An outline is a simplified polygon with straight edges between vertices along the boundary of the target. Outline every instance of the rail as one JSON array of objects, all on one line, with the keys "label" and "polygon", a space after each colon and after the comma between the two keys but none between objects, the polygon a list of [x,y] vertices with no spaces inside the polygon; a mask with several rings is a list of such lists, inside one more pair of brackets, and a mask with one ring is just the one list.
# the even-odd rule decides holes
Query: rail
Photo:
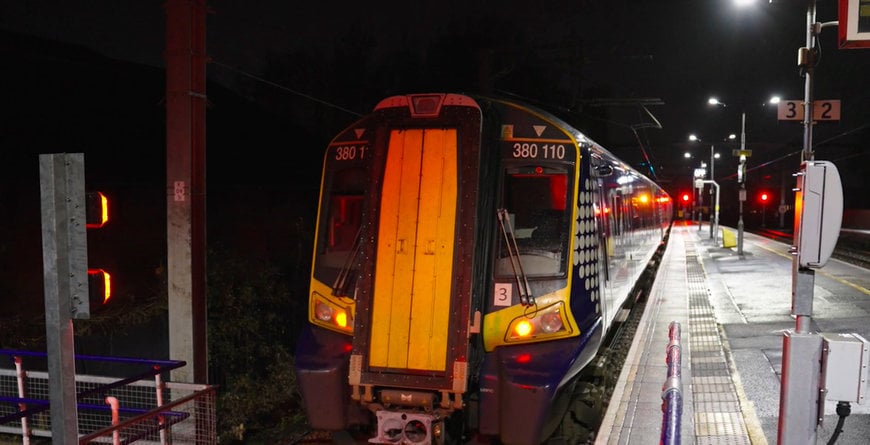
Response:
[{"label": "rail", "polygon": [[671,322],[669,326],[669,342],[666,349],[667,378],[663,386],[662,397],[663,401],[662,406],[663,413],[660,443],[664,445],[678,445],[682,442],[680,434],[681,428],[682,404],[683,400],[682,393],[681,366],[681,328],[679,322]]},{"label": "rail", "polygon": [[[115,369],[128,366],[130,377],[110,377],[76,374],[75,379],[80,444],[98,442],[119,444],[140,441],[148,443],[172,443],[215,444],[215,392],[212,386],[169,382],[163,381],[162,374],[186,365],[182,361],[75,355],[76,363],[93,362]],[[44,371],[46,353],[0,349],[0,358],[5,356],[11,360],[0,360],[0,434],[20,434],[23,444],[28,445],[33,436],[51,437],[50,394],[48,373]],[[14,363],[14,369],[7,368],[7,363]]]}]

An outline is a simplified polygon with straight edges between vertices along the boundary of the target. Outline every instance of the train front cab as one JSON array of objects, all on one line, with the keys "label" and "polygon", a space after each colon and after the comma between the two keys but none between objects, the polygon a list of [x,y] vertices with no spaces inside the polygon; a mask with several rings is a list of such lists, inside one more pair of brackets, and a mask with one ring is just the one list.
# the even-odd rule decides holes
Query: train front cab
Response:
[{"label": "train front cab", "polygon": [[[493,285],[484,304],[483,338],[485,353],[480,375],[478,430],[485,435],[498,436],[504,444],[535,444],[546,440],[558,427],[574,394],[575,377],[596,357],[607,330],[615,323],[636,282],[659,245],[666,226],[669,197],[653,182],[631,169],[571,127],[549,114],[512,104],[502,104],[498,110],[500,166],[496,209],[499,219],[493,246]],[[607,234],[605,226],[617,231]]]},{"label": "train front cab", "polygon": [[475,263],[480,175],[480,109],[469,97],[454,95],[396,96],[380,102],[375,111],[336,137],[326,150],[309,301],[309,323],[297,345],[296,372],[309,421],[313,428],[335,430],[369,422],[372,413],[377,417],[374,443],[429,443],[430,438],[445,438],[444,419],[462,408],[473,371],[468,369],[472,332],[475,328],[471,298],[482,266]]},{"label": "train front cab", "polygon": [[546,113],[503,102],[498,109],[502,128],[499,148],[502,160],[497,207],[501,215],[494,248],[493,286],[485,305],[483,340],[486,352],[480,378],[480,429],[481,434],[498,436],[505,444],[537,444],[549,437],[561,420],[569,399],[572,379],[595,355],[601,335],[600,314],[596,313],[598,242],[589,169],[582,164],[584,139],[570,127]]},{"label": "train front cab", "polygon": [[[604,271],[609,265],[616,274],[623,254],[631,247],[632,219],[616,221],[602,212],[606,205],[620,205],[628,219],[635,186],[608,192],[608,181],[589,165],[591,142],[553,116],[515,104],[450,95],[392,97],[382,102],[373,113],[334,138],[326,153],[309,301],[309,322],[297,346],[296,371],[310,425],[315,429],[338,430],[376,420],[374,443],[437,443],[448,440],[448,419],[508,444],[535,444],[545,439],[559,425],[573,378],[594,357],[605,331],[607,305],[620,302],[614,293],[604,295]],[[605,236],[597,229],[608,216],[615,232]],[[607,258],[603,246],[614,245],[613,255]],[[606,201],[617,194],[622,201]]]}]

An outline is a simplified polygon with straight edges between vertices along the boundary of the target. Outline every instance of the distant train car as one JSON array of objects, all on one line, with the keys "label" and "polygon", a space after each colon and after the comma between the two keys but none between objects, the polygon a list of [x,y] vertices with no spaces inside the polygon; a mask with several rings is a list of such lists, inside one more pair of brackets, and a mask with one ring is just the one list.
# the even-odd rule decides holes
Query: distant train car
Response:
[{"label": "distant train car", "polygon": [[310,425],[323,431],[367,427],[373,444],[431,444],[460,443],[475,435],[506,444],[542,444],[561,423],[578,375],[592,361],[643,270],[666,238],[672,218],[672,202],[665,190],[550,113],[514,101],[456,94],[415,94],[384,99],[368,114],[334,138],[325,153],[310,285],[308,323],[298,343],[296,358],[297,379]]}]

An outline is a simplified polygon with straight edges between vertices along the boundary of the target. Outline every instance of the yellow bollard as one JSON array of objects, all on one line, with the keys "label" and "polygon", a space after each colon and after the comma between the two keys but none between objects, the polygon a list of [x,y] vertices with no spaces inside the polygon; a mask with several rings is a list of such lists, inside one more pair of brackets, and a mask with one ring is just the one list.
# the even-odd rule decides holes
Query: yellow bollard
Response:
[{"label": "yellow bollard", "polygon": [[736,239],[735,235],[732,231],[722,228],[722,248],[729,248],[736,247]]}]

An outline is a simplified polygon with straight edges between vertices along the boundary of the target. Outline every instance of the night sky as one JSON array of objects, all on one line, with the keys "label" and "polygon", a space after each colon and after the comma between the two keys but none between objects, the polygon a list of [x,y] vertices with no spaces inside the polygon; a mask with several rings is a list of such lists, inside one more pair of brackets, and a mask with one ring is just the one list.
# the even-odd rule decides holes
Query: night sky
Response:
[{"label": "night sky", "polygon": [[[385,95],[422,90],[502,91],[565,111],[570,122],[585,119],[587,133],[633,163],[642,162],[646,151],[660,180],[669,180],[689,169],[682,158],[688,133],[697,132],[711,141],[740,130],[739,111],[746,105],[748,143],[801,144],[802,128],[798,122],[777,122],[774,112],[759,105],[774,93],[786,99],[803,100],[804,84],[797,67],[797,49],[805,44],[806,5],[796,1],[759,2],[739,9],[732,0],[504,1],[398,1],[242,2],[209,0],[208,32],[209,78],[273,107],[309,112],[311,106],[363,113]],[[0,28],[85,46],[109,58],[162,67],[165,30],[163,2],[102,0],[90,2],[6,1],[0,7]],[[835,28],[827,28],[820,34],[821,61],[815,76],[816,99],[843,99],[843,121],[818,127],[816,143],[836,137],[836,144],[869,140],[866,131],[851,132],[867,122],[868,96],[862,83],[870,72],[870,50],[838,50]],[[635,106],[613,105],[613,99],[658,99],[663,104],[647,106],[655,121]],[[428,75],[388,78],[385,68],[405,63]],[[818,22],[836,21],[835,1],[818,2]],[[705,102],[713,94],[732,107],[712,110]],[[645,128],[636,136],[630,127],[660,122],[662,129]],[[489,72],[489,79],[480,80],[481,65]],[[325,71],[339,80],[324,82]],[[352,121],[356,116],[345,112],[344,121]],[[608,103],[601,117],[602,108],[590,104]]]},{"label": "night sky", "polygon": [[[736,159],[729,154],[736,145],[717,142],[730,133],[740,133],[740,110],[746,110],[751,190],[791,191],[804,131],[799,122],[776,120],[776,111],[762,105],[773,93],[790,100],[803,100],[804,83],[797,66],[798,48],[806,44],[806,4],[784,0],[737,9],[731,0],[602,0],[544,1],[472,0],[351,2],[326,0],[316,2],[215,0],[208,2],[208,124],[209,240],[239,249],[254,247],[258,256],[287,258],[288,251],[299,251],[286,234],[310,229],[322,153],[330,138],[386,95],[436,91],[483,92],[513,96],[552,111],[676,194],[688,190],[690,170],[709,157],[711,142],[725,156],[716,163],[716,178],[723,183],[723,225],[734,225]],[[0,270],[23,264],[41,279],[38,213],[22,209],[38,202],[37,153],[85,151],[89,185],[128,190],[117,199],[121,221],[153,220],[148,233],[117,235],[140,243],[134,247],[149,270],[159,270],[165,201],[164,1],[106,0],[75,2],[0,0],[3,110],[0,128],[0,210],[3,214]],[[814,126],[816,158],[835,162],[843,175],[847,209],[870,209],[870,195],[864,173],[870,141],[870,49],[838,50],[836,28],[825,28],[819,39],[821,57],[815,76],[815,99],[841,99],[843,119]],[[0,276],[0,294],[23,295],[22,280]],[[818,4],[818,22],[836,21],[835,1]],[[716,108],[706,104],[712,94],[729,105]],[[702,136],[704,144],[688,142],[690,132]]]}]

